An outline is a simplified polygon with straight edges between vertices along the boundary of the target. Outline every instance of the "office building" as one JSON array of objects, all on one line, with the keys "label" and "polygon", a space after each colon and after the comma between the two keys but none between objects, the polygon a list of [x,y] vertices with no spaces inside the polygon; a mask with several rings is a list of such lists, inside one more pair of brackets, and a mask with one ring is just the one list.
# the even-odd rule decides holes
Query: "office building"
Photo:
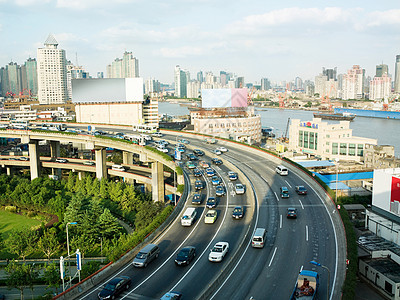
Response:
[{"label": "office building", "polygon": [[102,72],[97,72],[97,78],[104,78],[104,73]]},{"label": "office building", "polygon": [[149,95],[150,96],[155,95],[155,94],[160,92],[161,90],[161,85],[159,81],[154,79],[155,78],[150,78],[146,80],[145,85],[145,94]]},{"label": "office building", "polygon": [[18,95],[22,89],[22,83],[21,70],[20,66],[13,62],[10,62],[9,64],[2,68],[1,67],[0,74],[0,79],[2,95],[5,96]]},{"label": "office building", "polygon": [[68,98],[67,81],[66,56],[64,49],[57,49],[58,44],[53,35],[50,34],[43,45],[46,47],[37,49],[37,62],[38,84],[38,99],[40,104],[65,104]]},{"label": "office building", "polygon": [[378,77],[374,77],[369,83],[369,99],[372,100],[381,100],[388,99],[391,93],[391,86],[392,82],[391,77],[390,78],[386,72],[382,76]]},{"label": "office building", "polygon": [[227,73],[225,71],[220,71],[220,82],[223,87],[226,86],[227,82],[228,84],[228,80]]},{"label": "office building", "polygon": [[342,100],[357,99],[364,99],[364,86],[365,74],[365,70],[358,65],[353,65],[352,69],[348,70],[348,72],[343,75],[343,79],[342,86],[343,87],[342,94]]},{"label": "office building", "polygon": [[199,81],[201,83],[205,82],[204,81],[203,71],[199,71],[197,74],[197,81]]},{"label": "office building", "polygon": [[200,93],[201,85],[199,81],[195,80],[187,83],[187,98],[198,98],[200,97]]},{"label": "office building", "polygon": [[261,81],[261,90],[265,91],[271,89],[271,84],[268,78],[262,78]]},{"label": "office building", "polygon": [[382,77],[384,73],[385,74],[389,75],[388,65],[384,64],[381,64],[376,66],[376,73],[375,77]]},{"label": "office building", "polygon": [[333,98],[337,98],[338,84],[339,83],[332,78],[329,79],[329,76],[322,73],[322,74],[319,75],[315,77],[315,93],[319,95],[320,98],[326,97]]},{"label": "office building", "polygon": [[107,66],[107,78],[135,78],[139,77],[139,64],[138,59],[133,56],[132,52],[125,52],[122,59],[118,58],[115,59],[111,64]]},{"label": "office building", "polygon": [[323,67],[322,75],[328,76],[327,77],[328,80],[332,80],[336,81],[337,79],[336,74],[337,76],[337,67],[336,67],[333,69],[325,69],[325,67]]},{"label": "office building", "polygon": [[236,86],[236,88],[241,88],[245,87],[245,84],[244,77],[237,77]]},{"label": "office building", "polygon": [[394,92],[396,93],[400,93],[400,55],[396,55],[395,68],[395,73],[394,88]]},{"label": "office building", "polygon": [[175,68],[174,75],[174,80],[175,96],[179,98],[186,98],[187,96],[187,78],[188,72],[181,69],[179,65],[178,64]]},{"label": "office building", "polygon": [[[22,70],[22,77],[27,79],[23,80],[22,81],[23,89],[22,93],[25,94],[35,96],[37,95],[38,86],[37,73],[37,63],[36,59],[29,58],[21,68]],[[27,93],[25,93],[25,88],[26,90]]]}]

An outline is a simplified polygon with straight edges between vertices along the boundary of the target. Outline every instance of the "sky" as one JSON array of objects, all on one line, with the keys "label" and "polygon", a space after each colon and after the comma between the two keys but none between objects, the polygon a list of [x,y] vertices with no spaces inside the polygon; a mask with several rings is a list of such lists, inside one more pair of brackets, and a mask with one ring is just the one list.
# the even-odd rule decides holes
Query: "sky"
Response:
[{"label": "sky", "polygon": [[383,62],[389,66],[389,72],[394,77],[395,56],[400,54],[400,0],[394,0],[334,0],[316,1],[284,0],[279,1],[263,0],[166,0],[0,0],[0,66],[4,66],[12,61],[21,65],[30,57],[37,58],[37,48],[41,48],[49,33],[53,34],[59,44],[59,48],[66,50],[67,59],[82,66],[94,77],[101,71],[105,73],[107,65],[127,51],[132,52],[139,60],[139,73],[145,80],[152,77],[163,83],[172,83],[175,64],[189,71],[193,80],[199,70],[210,71],[217,75],[221,71],[231,72],[239,76],[244,76],[246,83],[259,83],[261,78],[266,77],[275,82],[292,80],[298,76],[305,80],[312,80],[322,71],[322,67],[330,68],[337,67],[340,75],[356,64],[364,68],[369,76],[375,76],[375,66]]}]

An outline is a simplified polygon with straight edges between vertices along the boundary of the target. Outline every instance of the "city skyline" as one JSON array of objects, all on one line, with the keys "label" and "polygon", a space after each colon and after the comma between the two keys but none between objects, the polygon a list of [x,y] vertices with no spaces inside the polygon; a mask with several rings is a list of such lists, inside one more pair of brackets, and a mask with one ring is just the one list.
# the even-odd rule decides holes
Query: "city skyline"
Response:
[{"label": "city skyline", "polygon": [[194,75],[200,70],[217,74],[220,70],[232,72],[245,78],[246,82],[260,82],[261,78],[268,78],[272,81],[289,81],[297,77],[313,80],[321,71],[321,67],[332,68],[337,67],[339,73],[344,73],[354,65],[359,65],[366,70],[366,75],[374,77],[376,65],[383,63],[389,65],[389,73],[394,77],[395,56],[400,54],[398,32],[400,28],[400,4],[395,0],[379,3],[364,0],[361,8],[359,1],[335,1],[335,6],[325,6],[316,1],[310,1],[305,4],[294,1],[275,3],[256,2],[251,5],[243,1],[230,2],[224,1],[174,1],[166,3],[122,0],[109,3],[105,1],[28,0],[6,1],[0,1],[0,34],[3,41],[0,53],[0,65],[6,65],[12,61],[21,64],[30,57],[36,59],[36,52],[50,32],[54,35],[61,48],[66,50],[68,60],[84,67],[94,78],[98,72],[106,72],[106,65],[126,51],[132,52],[139,60],[140,75],[144,78],[155,78],[165,83],[173,83],[175,65],[179,65]]}]

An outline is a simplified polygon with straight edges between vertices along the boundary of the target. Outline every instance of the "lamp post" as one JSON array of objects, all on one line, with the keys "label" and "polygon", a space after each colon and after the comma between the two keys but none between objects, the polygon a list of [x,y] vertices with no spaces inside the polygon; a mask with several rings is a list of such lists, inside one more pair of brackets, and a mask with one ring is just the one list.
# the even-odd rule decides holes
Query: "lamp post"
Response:
[{"label": "lamp post", "polygon": [[75,225],[78,223],[76,222],[70,222],[66,224],[66,228],[67,242],[67,247],[68,259],[70,254],[69,247],[69,242],[68,229],[68,225]]},{"label": "lamp post", "polygon": [[310,263],[314,265],[319,266],[327,270],[328,272],[327,290],[327,300],[329,300],[329,292],[330,276],[330,272],[329,268],[315,261],[310,261]]},{"label": "lamp post", "polygon": [[337,158],[335,159],[336,163],[336,183],[335,198],[335,203],[337,203],[337,199],[338,185],[338,169],[339,159]]}]

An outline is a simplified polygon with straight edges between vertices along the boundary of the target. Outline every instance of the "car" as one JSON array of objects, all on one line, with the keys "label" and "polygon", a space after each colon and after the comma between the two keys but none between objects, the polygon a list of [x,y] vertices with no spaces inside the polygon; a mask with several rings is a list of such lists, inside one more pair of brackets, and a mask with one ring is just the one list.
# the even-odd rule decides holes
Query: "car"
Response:
[{"label": "car", "polygon": [[190,141],[189,141],[185,139],[181,139],[177,141],[180,143],[185,144],[190,144]]},{"label": "car", "polygon": [[215,208],[217,204],[216,199],[215,197],[209,197],[206,202],[206,207],[209,208]]},{"label": "car", "polygon": [[297,186],[296,185],[295,190],[297,193],[297,194],[302,195],[306,195],[307,193],[307,189],[303,186]]},{"label": "car", "polygon": [[196,167],[196,165],[191,161],[187,161],[186,164],[187,168],[190,169],[195,169]]},{"label": "car", "polygon": [[20,157],[19,160],[22,161],[29,161],[29,157]]},{"label": "car", "polygon": [[186,147],[185,144],[181,143],[178,143],[176,146],[176,147],[185,149],[186,151]]},{"label": "car", "polygon": [[228,175],[229,180],[234,181],[238,179],[238,174],[236,172],[230,171],[229,170]]},{"label": "car", "polygon": [[216,165],[219,165],[223,164],[222,160],[218,158],[212,158],[212,163]]},{"label": "car", "polygon": [[236,206],[233,210],[232,217],[235,219],[239,219],[243,218],[244,214],[244,211],[243,206]]},{"label": "car", "polygon": [[206,171],[207,176],[210,177],[214,176],[215,174],[214,170],[211,168],[207,168]]},{"label": "car", "polygon": [[238,195],[244,194],[245,192],[245,186],[243,184],[239,183],[235,185],[235,193]]},{"label": "car", "polygon": [[219,177],[215,175],[213,175],[211,181],[212,181],[212,185],[216,186],[220,184],[220,182],[221,182]]},{"label": "car", "polygon": [[162,146],[157,146],[156,149],[164,153],[168,153],[168,149]]},{"label": "car", "polygon": [[227,242],[217,242],[214,246],[210,251],[209,257],[209,261],[214,262],[221,262],[228,252],[229,248],[229,243]]},{"label": "car", "polygon": [[208,224],[212,224],[216,221],[217,217],[217,211],[215,210],[209,210],[206,214],[204,220],[205,223]]},{"label": "car", "polygon": [[213,151],[211,152],[217,155],[221,155],[222,153],[220,150],[216,149]]},{"label": "car", "polygon": [[227,152],[228,150],[228,149],[222,146],[221,146],[216,149],[223,153]]},{"label": "car", "polygon": [[204,185],[202,181],[200,180],[196,180],[195,183],[195,190],[200,190],[204,188]]},{"label": "car", "polygon": [[188,153],[187,155],[186,153],[186,158],[189,160],[197,160],[197,158],[194,154],[190,153]]},{"label": "car", "polygon": [[95,165],[95,162],[93,161],[85,161],[84,160],[83,165],[87,165],[91,166]]},{"label": "car", "polygon": [[199,177],[203,174],[202,173],[198,168],[194,168],[196,169],[193,169],[193,174],[195,177]]},{"label": "car", "polygon": [[105,299],[113,299],[123,291],[129,289],[131,282],[131,278],[127,276],[119,276],[121,277],[116,277],[110,280],[105,286],[102,291],[99,292],[98,297],[98,298],[102,300]]},{"label": "car", "polygon": [[66,159],[60,158],[56,158],[55,162],[60,163],[66,163],[69,161]]},{"label": "car", "polygon": [[163,144],[161,145],[167,146],[169,143],[167,141],[163,140],[159,140],[158,143],[159,144]]},{"label": "car", "polygon": [[194,258],[196,254],[196,248],[192,246],[187,246],[183,248],[177,253],[177,256],[175,260],[175,264],[179,266],[188,265]]},{"label": "car", "polygon": [[221,197],[225,195],[226,193],[225,187],[222,185],[218,185],[216,188],[216,196]]},{"label": "car", "polygon": [[169,292],[168,292],[161,297],[160,300],[180,300],[182,298],[182,294],[179,292],[175,291],[171,291]]},{"label": "car", "polygon": [[192,200],[192,204],[201,204],[202,200],[202,198],[201,194],[194,194]]},{"label": "car", "polygon": [[210,164],[209,163],[204,161],[200,161],[199,164],[201,167],[205,169],[210,168]]},{"label": "car", "polygon": [[289,198],[290,194],[289,196],[289,191],[287,187],[286,186],[282,186],[280,189],[281,197],[284,198]]},{"label": "car", "polygon": [[185,149],[181,147],[176,147],[176,150],[182,153],[186,152],[185,151]]},{"label": "car", "polygon": [[287,218],[297,218],[297,209],[295,208],[288,208],[287,211]]},{"label": "car", "polygon": [[161,137],[164,135],[160,132],[154,132],[153,134],[152,132],[152,136],[157,137]]},{"label": "car", "polygon": [[199,156],[203,156],[204,155],[204,151],[203,151],[199,149],[194,149],[193,151],[194,155]]}]

